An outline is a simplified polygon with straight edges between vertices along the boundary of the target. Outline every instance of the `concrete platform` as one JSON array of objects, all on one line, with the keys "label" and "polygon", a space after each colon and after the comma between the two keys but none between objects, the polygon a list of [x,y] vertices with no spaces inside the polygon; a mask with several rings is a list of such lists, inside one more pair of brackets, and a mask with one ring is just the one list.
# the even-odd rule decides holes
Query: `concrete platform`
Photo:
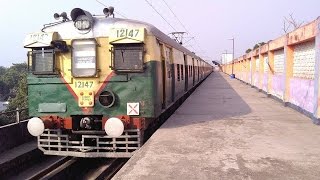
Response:
[{"label": "concrete platform", "polygon": [[215,72],[209,76],[187,100],[128,162],[116,175],[113,179],[224,179],[320,179],[320,127],[313,124],[311,119],[288,107],[284,107],[281,103],[277,101],[239,81],[221,73]]},{"label": "concrete platform", "polygon": [[4,179],[2,177],[6,176],[11,174],[18,173],[20,169],[22,169],[26,166],[28,166],[36,160],[42,157],[43,153],[37,148],[37,141],[31,141],[18,146],[4,152],[0,153],[0,179]]}]

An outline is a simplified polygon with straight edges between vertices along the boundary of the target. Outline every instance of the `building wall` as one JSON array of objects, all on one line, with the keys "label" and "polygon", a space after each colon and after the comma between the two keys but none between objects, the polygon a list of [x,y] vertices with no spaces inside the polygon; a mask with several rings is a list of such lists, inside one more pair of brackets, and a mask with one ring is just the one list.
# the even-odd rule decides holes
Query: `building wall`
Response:
[{"label": "building wall", "polygon": [[284,102],[299,108],[308,113],[315,119],[320,119],[320,36],[320,17],[310,23],[303,26],[293,31],[275,39],[262,46],[257,50],[255,50],[236,59],[233,61],[239,63],[240,68],[233,73],[240,79],[273,96],[276,97]]}]

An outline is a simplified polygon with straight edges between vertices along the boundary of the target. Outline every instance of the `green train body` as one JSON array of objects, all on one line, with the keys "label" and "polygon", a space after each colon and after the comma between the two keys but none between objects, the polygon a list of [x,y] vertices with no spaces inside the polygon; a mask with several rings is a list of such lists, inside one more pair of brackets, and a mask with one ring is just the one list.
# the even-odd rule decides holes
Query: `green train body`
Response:
[{"label": "green train body", "polygon": [[29,71],[28,78],[28,93],[29,115],[33,117],[28,124],[28,129],[31,134],[38,137],[38,146],[45,154],[54,155],[85,157],[130,157],[143,144],[143,136],[146,129],[181,98],[212,72],[212,67],[207,63],[160,31],[152,25],[138,21],[125,19],[112,18],[104,16],[93,16],[88,12],[76,7],[71,13],[71,21],[64,14],[61,22],[46,25],[41,32],[28,34],[25,40],[24,47],[29,49],[28,58]]}]

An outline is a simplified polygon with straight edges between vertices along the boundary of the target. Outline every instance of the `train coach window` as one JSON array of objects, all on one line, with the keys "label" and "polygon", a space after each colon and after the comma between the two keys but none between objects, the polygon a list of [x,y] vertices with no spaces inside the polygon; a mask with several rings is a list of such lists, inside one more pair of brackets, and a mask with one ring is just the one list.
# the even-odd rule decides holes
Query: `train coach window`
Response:
[{"label": "train coach window", "polygon": [[113,63],[113,67],[116,71],[129,72],[139,72],[143,71],[143,54],[144,50],[143,48],[143,44],[114,44],[113,51],[113,58],[112,56]]},{"label": "train coach window", "polygon": [[177,81],[180,81],[180,66],[181,65],[177,64]]},{"label": "train coach window", "polygon": [[[54,67],[55,64],[54,63],[55,56],[54,51],[53,49],[42,49],[36,50],[36,49],[30,52],[29,51],[28,57],[33,59],[32,60],[27,62],[29,62],[29,67],[32,70],[33,74],[55,74]],[[30,63],[31,61],[31,65]]]},{"label": "train coach window", "polygon": [[181,80],[185,79],[184,78],[183,65],[181,65]]}]

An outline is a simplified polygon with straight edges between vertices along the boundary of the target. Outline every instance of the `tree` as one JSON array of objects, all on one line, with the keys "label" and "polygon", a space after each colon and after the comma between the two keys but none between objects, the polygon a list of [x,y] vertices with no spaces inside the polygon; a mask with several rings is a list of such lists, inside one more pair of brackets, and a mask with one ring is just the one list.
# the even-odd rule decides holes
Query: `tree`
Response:
[{"label": "tree", "polygon": [[252,51],[253,50],[249,48],[249,49],[246,50],[245,53],[248,53]]},{"label": "tree", "polygon": [[[9,105],[6,111],[11,111],[16,109],[17,108],[22,109],[27,108],[27,85],[26,81],[27,71],[27,67],[26,63],[23,63],[19,64],[12,64],[14,65],[8,68],[0,67],[0,99],[1,101],[5,101],[9,100]],[[0,115],[0,125],[4,125],[10,123],[15,122],[15,113],[8,113],[10,114]],[[21,115],[22,118],[27,118],[27,112],[23,111]]]},{"label": "tree", "polygon": [[253,50],[254,50],[264,45],[265,44],[267,44],[265,42],[261,42],[256,44],[255,44],[253,48]]},{"label": "tree", "polygon": [[245,51],[245,53],[247,53],[251,52],[251,51],[261,47],[262,46],[266,44],[265,42],[262,42],[255,44],[252,50],[251,48],[250,48]]},{"label": "tree", "polygon": [[17,87],[18,83],[21,78],[21,76],[25,75],[25,74],[27,71],[27,64],[25,63],[18,63],[20,64],[15,64],[7,69],[6,70],[5,74],[2,77],[2,81],[7,84],[7,85],[11,90],[15,88],[13,87]]},{"label": "tree", "polygon": [[8,110],[15,110],[17,108],[22,109],[27,108],[27,82],[26,73],[25,73],[21,75],[18,85],[16,88],[16,93],[15,97],[10,99],[9,102]]},{"label": "tree", "polygon": [[0,76],[4,75],[6,71],[6,68],[2,66],[0,66]]},{"label": "tree", "polygon": [[297,29],[302,26],[304,22],[302,21],[303,22],[299,22],[294,18],[292,12],[290,15],[289,13],[289,17],[284,17],[283,24],[283,28],[281,29],[285,32],[283,33],[289,33],[287,32],[292,31],[296,29]]},{"label": "tree", "polygon": [[8,99],[10,90],[7,85],[7,84],[0,80],[0,101],[4,101]]},{"label": "tree", "polygon": [[7,85],[9,86],[10,90],[10,96],[8,110],[14,110],[17,108],[26,108],[27,106],[26,102],[27,94],[27,83],[26,79],[27,73],[27,65],[26,63],[23,63],[19,64],[15,64],[7,70],[6,75],[5,73],[4,79]]}]

